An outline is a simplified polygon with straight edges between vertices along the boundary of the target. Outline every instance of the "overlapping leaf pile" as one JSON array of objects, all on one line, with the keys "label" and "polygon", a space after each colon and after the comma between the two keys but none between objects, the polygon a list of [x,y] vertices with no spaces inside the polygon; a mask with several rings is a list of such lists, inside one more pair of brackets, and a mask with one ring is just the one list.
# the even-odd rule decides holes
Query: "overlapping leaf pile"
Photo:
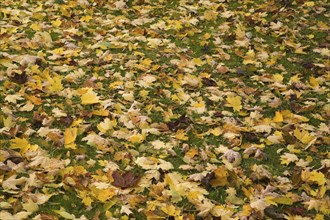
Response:
[{"label": "overlapping leaf pile", "polygon": [[329,182],[330,157],[329,153],[330,135],[329,125],[330,113],[329,11],[325,1],[279,0],[268,1],[182,0],[173,1],[150,0],[107,1],[103,0],[1,0],[0,63],[0,135],[1,139],[0,164],[0,219],[9,219],[143,219],[325,219],[330,213]]}]

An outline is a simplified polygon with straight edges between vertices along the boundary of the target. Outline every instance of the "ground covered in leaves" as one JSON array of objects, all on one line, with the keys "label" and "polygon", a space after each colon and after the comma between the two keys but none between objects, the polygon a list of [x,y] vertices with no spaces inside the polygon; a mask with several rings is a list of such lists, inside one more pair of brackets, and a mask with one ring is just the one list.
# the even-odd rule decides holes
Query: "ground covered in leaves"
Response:
[{"label": "ground covered in leaves", "polygon": [[265,1],[235,0],[130,0],[126,1],[86,0],[1,0],[0,65],[0,219],[32,219],[36,220],[77,219],[244,219],[327,219],[330,213],[330,181],[329,126],[330,112],[329,9],[326,1],[280,0]]}]

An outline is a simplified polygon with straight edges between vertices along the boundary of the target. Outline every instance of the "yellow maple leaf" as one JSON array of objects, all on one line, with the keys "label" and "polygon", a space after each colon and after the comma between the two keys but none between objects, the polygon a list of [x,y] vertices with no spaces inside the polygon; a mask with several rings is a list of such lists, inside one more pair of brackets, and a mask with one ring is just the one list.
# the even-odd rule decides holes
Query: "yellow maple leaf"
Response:
[{"label": "yellow maple leaf", "polygon": [[309,84],[314,88],[319,86],[319,84],[316,78],[312,76],[312,77],[309,78]]},{"label": "yellow maple leaf", "polygon": [[166,205],[160,209],[162,210],[162,211],[168,215],[172,216],[176,216],[180,215],[180,210],[178,209],[176,209],[176,207],[172,205],[168,204],[170,205]]},{"label": "yellow maple leaf", "polygon": [[320,214],[316,214],[315,219],[313,220],[324,220],[324,215]]},{"label": "yellow maple leaf", "polygon": [[315,137],[310,135],[307,130],[301,130],[297,128],[294,130],[294,136],[300,141],[304,144],[308,144],[309,143],[313,140],[315,139]]},{"label": "yellow maple leaf", "polygon": [[94,92],[92,88],[88,88],[88,89],[81,97],[81,104],[84,105],[88,105],[93,104],[100,103],[99,96],[98,98],[97,93]]},{"label": "yellow maple leaf", "polygon": [[311,171],[313,172],[310,172],[309,180],[312,181],[316,182],[319,186],[320,184],[320,186],[325,184],[326,183],[326,179],[323,173],[315,171]]},{"label": "yellow maple leaf", "polygon": [[277,111],[276,110],[275,115],[273,119],[273,122],[282,122],[283,120],[283,114],[282,116],[281,112]]},{"label": "yellow maple leaf", "polygon": [[29,142],[24,138],[20,138],[16,137],[16,138],[11,140],[10,148],[13,149],[20,149],[20,153],[23,154],[29,150],[30,150],[34,151],[38,149],[38,145],[33,145],[29,144]]},{"label": "yellow maple leaf", "polygon": [[58,55],[63,55],[64,51],[65,50],[61,47],[59,48],[55,48],[57,49],[52,50],[52,53]]},{"label": "yellow maple leaf", "polygon": [[109,110],[101,109],[95,109],[97,110],[93,110],[92,114],[93,112],[93,116],[94,115],[108,117],[109,115]]},{"label": "yellow maple leaf", "polygon": [[308,2],[305,2],[303,6],[312,7],[315,5],[315,2],[311,1],[306,1]]},{"label": "yellow maple leaf", "polygon": [[277,197],[272,199],[272,201],[273,201],[277,204],[292,205],[293,203],[293,199],[291,197],[287,197],[283,196],[284,197]]},{"label": "yellow maple leaf", "polygon": [[102,132],[102,133],[106,133],[107,131],[112,129],[113,127],[117,125],[117,124],[116,120],[111,120],[108,118],[107,118],[102,122],[100,122],[97,126],[98,130]]},{"label": "yellow maple leaf", "polygon": [[8,118],[3,118],[3,121],[4,127],[9,129],[16,125],[15,121],[12,120],[14,119],[10,116],[6,117]]},{"label": "yellow maple leaf", "polygon": [[246,29],[240,24],[236,24],[236,31],[235,29],[236,38],[237,40],[241,40],[245,39],[246,35],[246,33],[244,29]]},{"label": "yellow maple leaf", "polygon": [[237,205],[241,205],[244,204],[244,200],[243,199],[236,196],[236,191],[233,187],[229,187],[226,191],[227,195],[226,202]]},{"label": "yellow maple leaf", "polygon": [[176,19],[173,23],[172,27],[174,27],[174,29],[179,30],[182,28],[182,22],[177,20]]},{"label": "yellow maple leaf", "polygon": [[320,197],[318,198],[323,198],[323,197],[328,190],[326,185],[324,184],[325,185],[321,185],[320,189],[318,190],[317,195]]},{"label": "yellow maple leaf", "polygon": [[205,33],[202,38],[204,40],[206,40],[210,38],[211,37],[213,36],[209,33]]},{"label": "yellow maple leaf", "polygon": [[[234,213],[232,208],[226,207],[222,205],[217,205],[211,208],[211,214],[216,217],[220,217],[222,219],[233,219],[232,217]],[[209,208],[206,202],[203,208],[205,211],[205,208]],[[209,203],[210,205],[213,203]]]},{"label": "yellow maple leaf", "polygon": [[191,107],[188,108],[190,109],[198,114],[200,114],[204,113],[206,109],[205,104],[205,102],[203,100],[199,99],[196,102],[194,101],[191,102]]},{"label": "yellow maple leaf", "polygon": [[277,82],[282,82],[284,78],[281,74],[274,74],[273,76],[273,80]]},{"label": "yellow maple leaf", "polygon": [[63,90],[63,86],[61,82],[62,78],[60,75],[54,75],[53,77],[48,79],[50,84],[48,88],[51,93],[59,92]]},{"label": "yellow maple leaf", "polygon": [[52,38],[49,32],[44,31],[42,32],[37,32],[34,37],[37,42],[38,40],[38,43],[47,47],[51,47],[52,45]]},{"label": "yellow maple leaf", "polygon": [[214,169],[215,177],[216,178],[211,181],[211,185],[214,187],[220,186],[224,186],[228,184],[228,179],[227,179],[229,175],[228,171],[227,170],[224,166],[220,166],[222,167],[218,167],[215,171]]},{"label": "yellow maple leaf", "polygon": [[214,135],[214,136],[218,136],[222,134],[223,132],[223,130],[219,127],[215,127],[217,128],[212,129],[211,128],[208,132]]},{"label": "yellow maple leaf", "polygon": [[61,82],[62,78],[63,77],[57,74],[53,74],[55,75],[51,76],[50,73],[49,69],[45,69],[42,74],[47,80],[49,84],[48,87],[48,91],[51,93],[55,93],[60,91],[63,90],[63,86]]},{"label": "yellow maple leaf", "polygon": [[52,25],[55,27],[59,27],[61,25],[62,21],[58,19],[54,21],[52,21]]},{"label": "yellow maple leaf", "polygon": [[17,68],[17,65],[13,64],[13,61],[9,59],[0,59],[0,65],[10,68]]},{"label": "yellow maple leaf", "polygon": [[28,199],[25,203],[22,204],[24,210],[25,210],[32,213],[38,210],[39,208],[38,204],[32,201],[32,199]]},{"label": "yellow maple leaf", "polygon": [[291,163],[292,162],[298,161],[299,160],[297,156],[295,154],[285,153],[283,154],[285,155],[281,155],[280,160],[281,160],[281,164],[283,164],[287,165]]},{"label": "yellow maple leaf", "polygon": [[146,59],[144,59],[140,61],[140,64],[146,67],[150,67],[150,66],[152,62],[152,60],[148,58]]},{"label": "yellow maple leaf", "polygon": [[205,63],[199,58],[193,58],[192,61],[195,65],[200,66],[201,66]]},{"label": "yellow maple leaf", "polygon": [[135,134],[131,136],[130,135],[129,141],[134,144],[135,143],[141,143],[145,140],[146,136],[145,134]]},{"label": "yellow maple leaf", "polygon": [[76,219],[76,217],[74,215],[67,212],[66,211],[62,206],[60,209],[61,210],[54,210],[52,211],[58,214],[64,218],[65,219]]},{"label": "yellow maple leaf", "polygon": [[85,197],[83,197],[82,201],[84,205],[90,207],[93,201],[91,197],[87,196]]},{"label": "yellow maple leaf", "polygon": [[84,16],[82,16],[80,20],[82,22],[88,22],[94,17],[92,17],[88,15]]},{"label": "yellow maple leaf", "polygon": [[191,148],[190,150],[186,152],[185,156],[187,156],[191,158],[192,158],[197,155],[198,155],[198,150],[195,148]]},{"label": "yellow maple leaf", "polygon": [[29,26],[31,27],[30,28],[35,31],[40,31],[41,30],[41,26],[38,24],[33,24]]},{"label": "yellow maple leaf", "polygon": [[85,121],[82,119],[76,119],[72,122],[71,127],[79,126]]},{"label": "yellow maple leaf", "polygon": [[184,140],[185,141],[189,139],[187,135],[186,136],[186,131],[184,129],[180,129],[176,132],[175,137],[176,138],[180,140]]},{"label": "yellow maple leaf", "polygon": [[26,95],[25,97],[31,101],[34,105],[38,105],[42,104],[42,99],[33,95],[30,96]]},{"label": "yellow maple leaf", "polygon": [[229,103],[225,105],[231,107],[235,110],[233,111],[240,111],[242,108],[242,101],[241,103],[242,98],[239,96],[234,96],[230,97],[227,97],[226,101]]},{"label": "yellow maple leaf", "polygon": [[76,149],[76,146],[74,142],[75,142],[77,135],[77,131],[79,130],[75,127],[69,127],[71,128],[66,128],[64,134],[64,143],[66,148],[69,148]]},{"label": "yellow maple leaf", "polygon": [[113,189],[112,188],[100,189],[96,188],[98,187],[93,186],[92,188],[91,186],[91,190],[92,194],[96,197],[95,198],[104,203],[105,202],[113,197],[116,193],[117,192]]},{"label": "yellow maple leaf", "polygon": [[311,172],[308,170],[303,170],[301,174],[301,179],[305,182],[316,182],[317,184],[321,186],[325,184],[326,182],[326,181],[325,177],[323,173],[317,171],[313,171]]},{"label": "yellow maple leaf", "polygon": [[109,84],[109,88],[113,89],[120,88],[123,84],[125,82],[121,81],[115,81]]},{"label": "yellow maple leaf", "polygon": [[247,217],[251,215],[252,209],[250,205],[248,204],[244,205],[243,204],[243,208],[241,212],[241,216],[243,217]]},{"label": "yellow maple leaf", "polygon": [[211,10],[208,10],[204,12],[204,19],[208,21],[216,20],[216,19],[218,15],[219,14],[215,11]]},{"label": "yellow maple leaf", "polygon": [[248,64],[254,64],[256,61],[256,59],[254,50],[249,50],[246,54],[243,61],[243,64],[247,65]]}]

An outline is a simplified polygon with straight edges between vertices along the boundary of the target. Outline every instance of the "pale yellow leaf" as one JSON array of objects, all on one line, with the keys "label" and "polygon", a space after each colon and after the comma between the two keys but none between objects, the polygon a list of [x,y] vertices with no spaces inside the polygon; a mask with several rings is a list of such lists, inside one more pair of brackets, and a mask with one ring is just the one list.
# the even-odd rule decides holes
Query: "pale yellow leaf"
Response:
[{"label": "pale yellow leaf", "polygon": [[54,210],[52,211],[58,214],[64,218],[65,219],[76,219],[76,217],[72,214],[69,213],[65,211],[65,209],[61,207],[61,209],[59,210]]},{"label": "pale yellow leaf", "polygon": [[214,135],[214,136],[218,136],[222,134],[223,132],[223,130],[219,127],[215,127],[217,128],[212,129],[211,128],[208,132]]},{"label": "pale yellow leaf", "polygon": [[174,168],[172,164],[170,162],[160,159],[159,159],[152,157],[138,157],[135,161],[135,162],[139,167],[140,165],[143,169],[150,170],[156,170],[160,168],[163,170],[169,170]]},{"label": "pale yellow leaf", "polygon": [[242,98],[239,96],[231,96],[233,97],[228,97],[226,100],[228,104],[225,105],[231,107],[235,110],[233,111],[240,111],[242,108],[242,101],[241,103]]},{"label": "pale yellow leaf", "polygon": [[55,74],[54,76],[48,79],[50,84],[48,88],[49,92],[53,93],[62,91],[63,90],[63,86],[61,82],[62,78],[60,75]]},{"label": "pale yellow leaf", "polygon": [[304,144],[308,144],[309,143],[315,139],[315,137],[310,135],[307,130],[301,130],[297,128],[294,130],[294,136],[300,141]]},{"label": "pale yellow leaf", "polygon": [[91,198],[92,197],[87,197],[89,196],[85,197],[82,199],[83,204],[89,207],[90,207],[93,201]]},{"label": "pale yellow leaf", "polygon": [[316,78],[312,76],[309,78],[309,84],[314,88],[319,86],[319,84]]},{"label": "pale yellow leaf", "polygon": [[175,137],[175,138],[181,140],[185,141],[189,139],[187,135],[185,130],[184,129],[180,129],[176,132]]},{"label": "pale yellow leaf", "polygon": [[76,147],[74,142],[75,142],[77,135],[78,129],[75,127],[69,127],[71,128],[66,128],[64,134],[64,143],[66,148],[70,148],[75,149]]},{"label": "pale yellow leaf", "polygon": [[58,19],[54,21],[52,21],[52,25],[55,27],[59,27],[61,25],[62,21]]},{"label": "pale yellow leaf", "polygon": [[29,144],[29,142],[24,138],[20,138],[16,137],[16,138],[11,140],[11,143],[10,148],[13,149],[20,149],[20,151],[23,155],[25,153],[29,150],[34,151],[38,149],[38,147],[37,145],[33,145]]},{"label": "pale yellow leaf", "polygon": [[41,30],[41,26],[39,24],[35,24],[35,23],[31,25],[30,24],[30,28],[35,31],[40,31]]},{"label": "pale yellow leaf", "polygon": [[131,136],[130,135],[129,141],[134,144],[137,143],[141,143],[145,140],[146,136],[145,134],[135,134]]},{"label": "pale yellow leaf", "polygon": [[96,199],[97,199],[101,202],[103,202],[103,203],[112,198],[116,193],[115,189],[109,188],[103,189],[99,189],[94,186],[92,186],[91,189],[92,194],[94,195]]},{"label": "pale yellow leaf", "polygon": [[88,88],[88,89],[81,97],[81,104],[84,105],[88,105],[93,104],[100,103],[99,96],[98,98],[97,93],[94,92],[92,88]]},{"label": "pale yellow leaf", "polygon": [[211,185],[214,187],[220,186],[224,186],[228,184],[228,178],[229,174],[227,169],[223,166],[221,166],[214,170],[215,177],[212,181],[211,179]]},{"label": "pale yellow leaf", "polygon": [[276,110],[275,115],[273,119],[273,122],[282,122],[283,120],[283,114],[282,116],[281,112],[277,111]]},{"label": "pale yellow leaf", "polygon": [[110,120],[109,118],[105,118],[103,122],[100,122],[97,126],[98,130],[102,132],[102,133],[106,133],[109,130],[113,129],[113,127],[117,125],[116,120]]},{"label": "pale yellow leaf", "polygon": [[28,199],[27,202],[22,204],[24,210],[25,210],[32,213],[38,210],[39,209],[38,204],[34,202],[30,199]]},{"label": "pale yellow leaf", "polygon": [[285,153],[283,155],[282,154],[280,158],[281,160],[281,164],[283,164],[287,165],[291,163],[299,160],[297,156],[295,154]]},{"label": "pale yellow leaf", "polygon": [[310,172],[310,175],[309,180],[312,181],[316,182],[319,185],[324,185],[326,183],[326,179],[323,173],[315,171],[311,171],[313,172]]},{"label": "pale yellow leaf", "polygon": [[218,12],[212,10],[208,10],[204,12],[204,19],[208,21],[211,21],[216,20],[217,16],[218,16]]}]

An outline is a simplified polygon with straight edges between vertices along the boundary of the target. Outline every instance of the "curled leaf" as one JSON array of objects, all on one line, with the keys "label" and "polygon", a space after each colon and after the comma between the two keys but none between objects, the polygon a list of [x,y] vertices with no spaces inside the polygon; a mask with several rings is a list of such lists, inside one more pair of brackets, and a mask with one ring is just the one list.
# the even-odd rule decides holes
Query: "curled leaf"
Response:
[{"label": "curled leaf", "polygon": [[180,129],[184,129],[188,127],[192,122],[189,118],[185,116],[185,115],[184,113],[181,117],[176,120],[172,122],[168,122],[167,124],[168,128],[172,131],[176,131]]}]

